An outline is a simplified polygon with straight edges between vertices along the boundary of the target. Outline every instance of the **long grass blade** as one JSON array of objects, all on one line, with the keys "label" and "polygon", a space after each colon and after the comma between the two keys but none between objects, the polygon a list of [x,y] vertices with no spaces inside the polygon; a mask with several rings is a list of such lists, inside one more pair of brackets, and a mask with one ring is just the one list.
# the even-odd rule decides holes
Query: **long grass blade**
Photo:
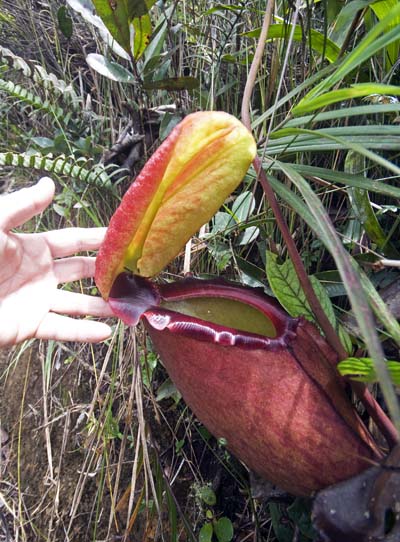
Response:
[{"label": "long grass blade", "polygon": [[315,220],[318,230],[317,234],[329,250],[334,259],[346,290],[365,343],[374,361],[374,367],[380,383],[384,397],[394,424],[400,433],[400,410],[397,398],[387,368],[383,351],[376,331],[372,313],[365,296],[361,295],[362,287],[359,275],[353,267],[349,256],[343,246],[322,204],[305,179],[294,170],[290,165],[280,162],[281,171],[288,177],[300,192]]}]

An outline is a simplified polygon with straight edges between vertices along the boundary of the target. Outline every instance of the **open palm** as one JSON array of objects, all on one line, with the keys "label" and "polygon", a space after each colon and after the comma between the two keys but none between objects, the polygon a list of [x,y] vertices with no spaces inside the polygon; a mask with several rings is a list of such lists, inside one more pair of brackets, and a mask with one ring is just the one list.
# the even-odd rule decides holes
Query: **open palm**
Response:
[{"label": "open palm", "polygon": [[72,228],[32,234],[16,233],[11,231],[42,211],[48,206],[54,196],[54,183],[48,178],[43,178],[36,186],[0,197],[0,346],[11,345],[32,337],[48,339],[95,342],[101,341],[110,336],[111,330],[107,324],[86,319],[75,319],[63,315],[77,316],[86,315],[101,317],[113,316],[108,306],[102,299],[78,293],[69,292],[58,288],[60,284],[94,276],[94,257],[71,256],[81,251],[94,250],[98,248],[104,236],[105,228]]}]

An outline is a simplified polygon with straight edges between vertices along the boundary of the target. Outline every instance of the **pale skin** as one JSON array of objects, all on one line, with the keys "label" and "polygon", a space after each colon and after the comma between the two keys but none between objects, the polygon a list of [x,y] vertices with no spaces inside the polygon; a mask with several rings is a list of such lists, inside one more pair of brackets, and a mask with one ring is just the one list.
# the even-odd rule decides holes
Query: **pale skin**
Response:
[{"label": "pale skin", "polygon": [[96,250],[102,242],[106,228],[70,228],[38,233],[17,233],[15,230],[36,215],[40,214],[52,201],[55,189],[53,181],[48,178],[43,178],[34,186],[9,194],[0,196],[0,347],[10,346],[31,338],[95,343],[107,339],[111,334],[111,328],[103,322],[81,318],[72,318],[81,316],[110,317],[112,313],[107,303],[101,298],[64,290],[59,287],[63,284],[94,276],[96,258],[74,254]]}]

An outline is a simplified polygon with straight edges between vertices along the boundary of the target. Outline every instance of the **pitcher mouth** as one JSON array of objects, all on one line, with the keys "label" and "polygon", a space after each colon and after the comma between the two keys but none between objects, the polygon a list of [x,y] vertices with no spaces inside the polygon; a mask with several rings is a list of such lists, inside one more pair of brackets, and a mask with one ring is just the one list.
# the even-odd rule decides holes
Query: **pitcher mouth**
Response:
[{"label": "pitcher mouth", "polygon": [[299,319],[289,317],[273,299],[265,295],[262,290],[246,287],[220,279],[206,280],[186,278],[173,283],[157,285],[149,280],[123,271],[115,280],[110,293],[109,303],[115,315],[122,319],[127,325],[136,325],[141,318],[145,318],[151,327],[159,331],[165,330],[201,341],[212,342],[228,347],[235,346],[251,349],[263,349],[272,350],[285,347],[295,338]]}]

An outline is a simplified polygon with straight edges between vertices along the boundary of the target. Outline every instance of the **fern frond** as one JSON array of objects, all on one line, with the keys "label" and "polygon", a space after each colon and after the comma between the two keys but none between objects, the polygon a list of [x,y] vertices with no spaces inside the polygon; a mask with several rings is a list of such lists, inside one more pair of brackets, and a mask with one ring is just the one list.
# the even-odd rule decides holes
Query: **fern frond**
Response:
[{"label": "fern frond", "polygon": [[65,123],[69,116],[60,108],[54,105],[48,100],[43,100],[37,95],[29,91],[22,86],[11,81],[7,81],[3,79],[0,79],[0,91],[4,91],[11,96],[17,98],[19,102],[23,102],[38,110],[44,111],[56,117],[58,121]]},{"label": "fern frond", "polygon": [[102,165],[98,164],[89,169],[82,166],[87,163],[87,159],[74,159],[74,157],[68,157],[64,155],[60,155],[54,158],[50,155],[42,155],[38,153],[33,154],[25,153],[5,152],[7,153],[0,153],[0,166],[11,166],[53,172],[59,175],[64,175],[81,181],[88,184],[93,184],[99,187],[111,190],[114,188],[109,175]]},{"label": "fern frond", "polygon": [[5,62],[11,68],[22,72],[24,76],[31,78],[36,83],[42,85],[45,90],[50,91],[68,101],[68,104],[76,110],[81,110],[80,99],[73,88],[71,84],[67,84],[64,80],[59,79],[53,74],[48,72],[40,65],[30,61],[27,61],[14,53],[9,49],[0,45],[0,59]]}]

